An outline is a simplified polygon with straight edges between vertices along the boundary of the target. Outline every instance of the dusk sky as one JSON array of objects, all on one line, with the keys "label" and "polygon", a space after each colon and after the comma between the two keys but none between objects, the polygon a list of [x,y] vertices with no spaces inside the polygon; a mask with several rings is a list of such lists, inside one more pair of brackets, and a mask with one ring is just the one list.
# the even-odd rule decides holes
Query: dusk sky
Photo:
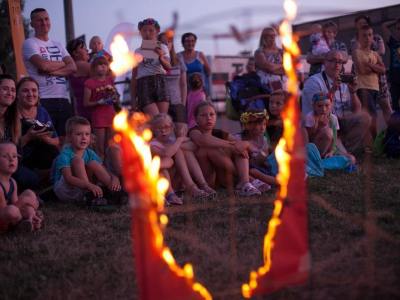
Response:
[{"label": "dusk sky", "polygon": [[[86,34],[87,40],[94,35],[99,35],[106,43],[113,27],[122,22],[133,23],[132,30],[136,29],[137,22],[148,17],[152,17],[158,20],[162,28],[168,27],[172,22],[172,15],[175,10],[179,15],[177,35],[175,43],[177,51],[181,50],[179,39],[181,34],[187,31],[191,31],[199,35],[197,48],[208,54],[237,54],[243,50],[253,50],[257,47],[258,33],[245,44],[240,44],[232,39],[224,39],[216,40],[211,38],[213,34],[229,32],[229,27],[232,23],[240,30],[251,28],[261,28],[282,18],[284,14],[282,6],[283,1],[273,0],[200,0],[196,1],[180,0],[148,0],[144,1],[122,0],[99,0],[93,1],[82,0],[73,2],[75,35]],[[298,22],[334,16],[361,10],[398,4],[399,0],[359,0],[355,1],[343,0],[328,1],[314,0],[299,0]],[[50,37],[65,43],[65,31],[63,15],[63,0],[25,0],[25,6],[24,15],[27,19],[31,10],[38,7],[42,7],[48,10],[52,24]],[[138,47],[140,42],[138,38],[134,38],[130,45],[132,49]]]}]

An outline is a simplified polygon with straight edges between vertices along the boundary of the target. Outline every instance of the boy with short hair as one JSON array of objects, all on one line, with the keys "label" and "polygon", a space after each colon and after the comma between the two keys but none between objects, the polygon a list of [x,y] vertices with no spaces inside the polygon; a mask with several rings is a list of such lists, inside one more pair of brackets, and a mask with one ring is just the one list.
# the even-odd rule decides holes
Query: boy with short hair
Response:
[{"label": "boy with short hair", "polygon": [[90,192],[94,197],[88,197],[88,205],[106,205],[107,201],[103,196],[103,190],[99,185],[95,184],[92,177],[105,186],[112,192],[120,191],[121,187],[119,179],[115,176],[109,173],[103,166],[100,158],[93,150],[89,148],[91,141],[91,129],[90,122],[82,117],[76,116],[69,119],[66,124],[66,133],[69,144],[64,147],[59,155],[55,160],[53,173],[54,187],[54,192],[59,199],[66,202],[79,201],[83,200],[86,192]]},{"label": "boy with short hair", "polygon": [[375,137],[377,132],[377,127],[376,120],[377,116],[376,105],[378,103],[379,87],[379,75],[384,74],[386,70],[381,58],[379,54],[375,51],[371,50],[371,46],[373,41],[373,30],[369,25],[365,25],[361,29],[358,36],[360,47],[356,49],[353,54],[353,59],[357,76],[357,82],[358,84],[357,93],[360,98],[363,107],[367,109],[372,118],[370,130],[373,137]]},{"label": "boy with short hair", "polygon": [[16,145],[11,142],[0,142],[0,233],[8,230],[12,226],[19,224],[19,227],[26,231],[31,231],[40,229],[43,218],[42,212],[38,211],[39,203],[36,194],[31,190],[26,190],[19,195],[18,194],[16,181],[10,176],[17,170],[18,164],[18,157]]}]

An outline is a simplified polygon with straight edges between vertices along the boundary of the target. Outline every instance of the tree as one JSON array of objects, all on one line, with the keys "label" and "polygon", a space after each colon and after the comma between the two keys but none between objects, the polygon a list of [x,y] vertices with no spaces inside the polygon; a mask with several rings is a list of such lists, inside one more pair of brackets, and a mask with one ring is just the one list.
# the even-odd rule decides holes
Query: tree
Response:
[{"label": "tree", "polygon": [[[16,74],[15,60],[13,46],[11,33],[11,29],[9,17],[8,0],[0,0],[0,64],[5,67],[7,73],[12,74],[15,78]],[[24,18],[24,26],[25,36],[27,36],[29,31],[29,21]],[[24,4],[24,0],[20,0],[21,2],[21,11],[23,11]]]}]

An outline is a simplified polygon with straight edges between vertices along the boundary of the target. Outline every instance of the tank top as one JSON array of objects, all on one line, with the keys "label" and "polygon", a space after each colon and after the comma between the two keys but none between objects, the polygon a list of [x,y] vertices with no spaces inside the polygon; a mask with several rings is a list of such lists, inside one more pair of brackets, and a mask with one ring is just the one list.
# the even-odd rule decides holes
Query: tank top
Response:
[{"label": "tank top", "polygon": [[9,190],[7,193],[3,184],[0,181],[0,185],[3,191],[4,195],[7,205],[13,204],[12,203],[12,195],[14,191],[14,183],[10,177],[9,182]]}]

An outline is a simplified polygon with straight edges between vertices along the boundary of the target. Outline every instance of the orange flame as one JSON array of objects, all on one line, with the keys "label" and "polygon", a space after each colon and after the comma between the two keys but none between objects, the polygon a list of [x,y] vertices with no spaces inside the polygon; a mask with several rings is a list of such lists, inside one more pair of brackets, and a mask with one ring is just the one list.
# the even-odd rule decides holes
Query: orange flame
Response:
[{"label": "orange flame", "polygon": [[118,76],[123,74],[131,70],[141,62],[143,58],[139,55],[129,51],[129,48],[125,40],[122,35],[118,34],[114,36],[113,41],[110,46],[111,53],[113,58],[113,60],[110,65],[111,70]]},{"label": "orange flame", "polygon": [[[163,230],[166,226],[168,222],[168,217],[162,213],[164,206],[164,195],[168,187],[168,180],[159,176],[160,160],[158,156],[152,157],[148,141],[152,138],[151,130],[144,128],[147,119],[142,113],[136,113],[128,120],[128,112],[123,110],[115,116],[113,126],[118,133],[114,139],[122,145],[122,149],[124,161],[124,175],[126,179],[125,186],[131,195],[137,195],[137,200],[131,203],[132,209],[141,208],[142,215],[134,217],[147,218],[144,223],[147,229],[146,236],[151,239],[151,253],[155,252],[157,260],[161,259],[168,265],[169,269],[174,275],[176,279],[183,278],[186,283],[191,287],[192,291],[201,297],[202,299],[211,300],[212,298],[207,289],[200,284],[194,281],[194,277],[192,265],[187,264],[182,268],[178,266],[169,248],[164,245],[164,241]],[[125,139],[130,143],[123,143]]]},{"label": "orange flame", "polygon": [[296,110],[298,91],[298,84],[296,72],[296,67],[293,63],[300,53],[297,43],[293,40],[291,22],[295,18],[297,10],[296,2],[293,0],[285,0],[284,7],[286,14],[286,18],[281,24],[279,28],[280,36],[284,47],[283,64],[285,72],[288,77],[287,89],[291,96],[282,114],[284,130],[283,136],[280,140],[276,148],[275,153],[279,168],[279,173],[277,177],[280,187],[277,198],[274,202],[274,210],[268,224],[268,230],[264,238],[264,265],[257,270],[250,273],[249,284],[242,284],[242,295],[246,298],[250,298],[257,287],[258,283],[257,279],[270,271],[272,261],[271,256],[277,229],[281,222],[280,216],[282,211],[284,201],[288,194],[288,184],[290,176],[290,162],[293,157],[291,155],[294,145],[296,131],[298,127],[297,120],[294,115]]}]

